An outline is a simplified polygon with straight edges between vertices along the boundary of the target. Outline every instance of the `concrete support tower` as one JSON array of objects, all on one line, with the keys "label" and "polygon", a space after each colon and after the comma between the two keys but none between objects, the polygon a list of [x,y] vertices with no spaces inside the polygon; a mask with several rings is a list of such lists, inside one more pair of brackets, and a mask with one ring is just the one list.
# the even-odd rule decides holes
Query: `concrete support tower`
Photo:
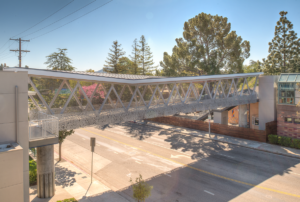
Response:
[{"label": "concrete support tower", "polygon": [[49,146],[38,147],[37,150],[37,178],[38,184],[37,182],[38,188],[38,197],[41,198],[46,198],[54,196],[55,192],[55,177],[54,156],[54,146],[52,145],[47,145]]}]

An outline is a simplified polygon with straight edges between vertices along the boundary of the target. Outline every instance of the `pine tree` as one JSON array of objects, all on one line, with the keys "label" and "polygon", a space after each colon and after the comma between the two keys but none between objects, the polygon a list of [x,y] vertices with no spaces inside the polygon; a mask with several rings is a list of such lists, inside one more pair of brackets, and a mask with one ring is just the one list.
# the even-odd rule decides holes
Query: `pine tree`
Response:
[{"label": "pine tree", "polygon": [[119,47],[121,47],[121,43],[120,45],[117,40],[115,41],[114,41],[111,49],[108,49],[112,52],[107,54],[109,55],[108,56],[106,62],[105,60],[106,64],[105,64],[103,69],[105,72],[116,73],[123,73],[124,71],[124,69],[119,64],[119,60],[124,54],[125,56],[125,51],[122,51],[124,50]]},{"label": "pine tree", "polygon": [[269,54],[266,61],[264,58],[265,65],[264,74],[270,74],[291,73],[300,72],[300,55],[299,57],[300,51],[300,40],[297,35],[293,30],[293,24],[288,20],[286,16],[288,12],[281,11],[279,14],[281,16],[275,27],[275,35],[271,42],[269,42]]},{"label": "pine tree", "polygon": [[143,76],[144,75],[151,75],[155,69],[157,67],[152,65],[154,65],[153,56],[149,46],[147,43],[145,38],[144,35],[142,35],[139,42],[140,44],[140,58],[139,63],[141,66]]},{"label": "pine tree", "polygon": [[132,52],[132,56],[131,54],[130,56],[132,63],[132,65],[130,69],[131,69],[130,72],[132,74],[140,74],[141,72],[141,68],[139,66],[140,52],[140,48],[139,50],[140,44],[139,46],[138,42],[136,38],[133,42],[132,48],[133,48]]}]

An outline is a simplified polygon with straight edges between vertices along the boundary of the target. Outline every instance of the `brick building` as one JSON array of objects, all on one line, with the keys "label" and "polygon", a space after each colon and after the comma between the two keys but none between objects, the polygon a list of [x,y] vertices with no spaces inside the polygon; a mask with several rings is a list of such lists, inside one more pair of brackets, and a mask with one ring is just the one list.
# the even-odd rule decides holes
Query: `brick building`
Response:
[{"label": "brick building", "polygon": [[300,74],[281,74],[280,78],[278,82],[278,93],[277,116],[277,134],[281,136],[287,136],[292,138],[296,138],[300,139],[300,105],[299,107],[300,101]]}]

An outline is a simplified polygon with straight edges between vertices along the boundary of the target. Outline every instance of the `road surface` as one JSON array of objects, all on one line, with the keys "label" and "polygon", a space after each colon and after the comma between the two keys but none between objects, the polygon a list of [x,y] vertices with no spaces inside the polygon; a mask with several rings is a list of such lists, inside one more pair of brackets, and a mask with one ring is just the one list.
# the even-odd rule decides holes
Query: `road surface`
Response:
[{"label": "road surface", "polygon": [[94,156],[94,176],[106,185],[129,201],[133,201],[129,179],[135,179],[140,173],[153,188],[151,196],[146,201],[184,202],[217,201],[300,201],[300,159],[291,158],[228,144],[200,138],[190,135],[181,134],[180,131],[170,131],[149,126],[132,123],[124,123],[100,128],[92,127],[77,129],[74,135],[67,137],[62,147],[64,157],[86,172],[90,172],[90,137],[96,137],[96,146]]}]

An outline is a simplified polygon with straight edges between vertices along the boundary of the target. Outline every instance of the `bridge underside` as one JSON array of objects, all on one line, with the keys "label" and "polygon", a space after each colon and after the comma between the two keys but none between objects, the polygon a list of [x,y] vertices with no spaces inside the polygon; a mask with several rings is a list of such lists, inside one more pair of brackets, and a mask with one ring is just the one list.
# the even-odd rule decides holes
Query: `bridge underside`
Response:
[{"label": "bridge underside", "polygon": [[91,125],[103,125],[114,123],[172,115],[179,112],[184,112],[186,113],[239,105],[253,103],[257,102],[258,96],[256,89],[258,77],[261,73],[238,74],[170,78],[128,75],[129,78],[123,75],[101,74],[92,73],[90,74],[86,73],[80,74],[76,73],[57,72],[42,70],[27,69],[29,77],[28,79],[30,119],[35,119],[39,111],[45,112],[59,118],[59,130],[74,129]]}]

